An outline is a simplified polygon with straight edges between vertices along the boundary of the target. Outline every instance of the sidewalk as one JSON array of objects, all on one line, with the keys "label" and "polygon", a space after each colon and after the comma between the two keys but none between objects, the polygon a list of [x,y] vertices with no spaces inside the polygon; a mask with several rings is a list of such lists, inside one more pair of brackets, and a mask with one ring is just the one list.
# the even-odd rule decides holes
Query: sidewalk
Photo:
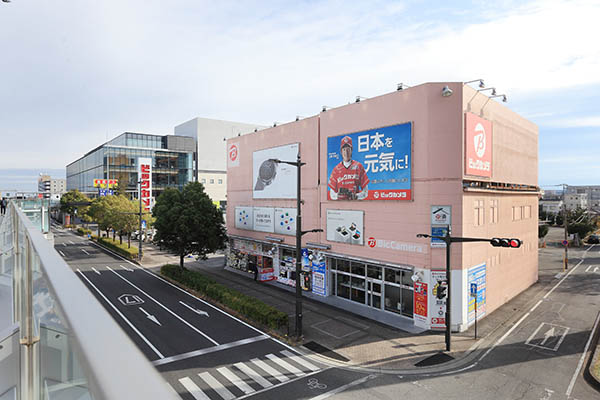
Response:
[{"label": "sidewalk", "polygon": [[[415,334],[388,326],[327,305],[303,296],[303,344],[304,348],[323,358],[327,362],[347,367],[360,367],[379,372],[398,373],[425,372],[415,364],[422,362],[435,368],[446,369],[466,362],[481,351],[487,350],[523,313],[533,305],[539,293],[552,281],[552,276],[561,270],[561,262],[549,259],[549,255],[540,253],[540,266],[544,263],[546,271],[543,277],[540,272],[540,281],[529,289],[482,320],[478,322],[478,339],[474,339],[474,326],[462,333],[452,333],[451,352],[445,353],[445,339],[444,332],[427,331]],[[255,282],[252,274],[225,268],[223,255],[215,255],[201,262],[191,258],[185,260],[186,268],[197,270],[210,277],[219,283],[256,298],[288,314],[290,318],[289,334],[293,337],[295,328],[295,290],[272,282]],[[159,267],[167,263],[179,263],[179,258],[161,251],[149,244],[144,251],[143,266],[149,268]],[[283,337],[289,332],[279,332]],[[443,363],[453,359],[457,361]]]}]

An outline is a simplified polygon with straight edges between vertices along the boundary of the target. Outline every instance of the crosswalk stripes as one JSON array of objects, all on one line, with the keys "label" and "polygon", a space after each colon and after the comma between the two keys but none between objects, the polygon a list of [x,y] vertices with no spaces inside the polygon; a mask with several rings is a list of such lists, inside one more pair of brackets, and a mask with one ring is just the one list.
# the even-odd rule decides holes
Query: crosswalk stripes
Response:
[{"label": "crosswalk stripes", "polygon": [[241,396],[247,396],[260,390],[264,390],[290,381],[290,377],[295,378],[314,373],[322,369],[303,357],[286,350],[282,350],[280,355],[270,354],[264,355],[264,359],[254,358],[246,362],[239,362],[227,367],[220,367],[210,372],[206,371],[193,376],[188,376],[177,380],[195,400],[233,400]]}]

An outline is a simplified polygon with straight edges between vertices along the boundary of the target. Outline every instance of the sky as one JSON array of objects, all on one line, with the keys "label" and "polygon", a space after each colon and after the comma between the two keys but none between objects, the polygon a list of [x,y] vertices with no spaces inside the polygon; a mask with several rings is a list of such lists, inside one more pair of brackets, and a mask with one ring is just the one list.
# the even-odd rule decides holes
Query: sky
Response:
[{"label": "sky", "polygon": [[557,183],[600,185],[600,134],[600,1],[511,0],[435,1],[424,0],[351,2],[342,0],[274,1],[130,0],[125,1],[69,0],[13,0],[0,6],[0,188],[35,189],[37,173],[51,171],[55,177],[64,177],[64,167],[93,148],[126,131],[160,134],[172,134],[175,126],[196,117],[202,117],[269,125],[317,114],[323,105],[339,106],[355,100],[356,96],[372,97],[393,91],[399,82],[412,86],[427,82],[463,82],[480,78],[509,98],[506,106],[539,125],[539,185],[546,189]]}]

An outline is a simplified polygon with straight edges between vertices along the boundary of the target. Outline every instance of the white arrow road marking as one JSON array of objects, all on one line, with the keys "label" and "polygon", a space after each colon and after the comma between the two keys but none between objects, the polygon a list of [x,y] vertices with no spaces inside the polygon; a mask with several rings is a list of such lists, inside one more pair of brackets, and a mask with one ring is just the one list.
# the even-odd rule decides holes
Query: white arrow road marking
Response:
[{"label": "white arrow road marking", "polygon": [[127,271],[132,272],[133,272],[133,269],[128,268],[122,265],[119,265],[120,267]]},{"label": "white arrow road marking", "polygon": [[95,267],[92,267],[92,269],[96,274],[101,275],[101,274],[98,270],[97,271]]},{"label": "white arrow road marking", "polygon": [[554,327],[552,327],[544,334],[544,338],[540,344],[541,345],[543,346],[548,340],[549,338],[554,336],[555,335],[555,331]]},{"label": "white arrow road marking", "polygon": [[182,318],[167,307],[158,301],[153,297],[117,272],[111,268],[107,267],[108,269],[120,278],[136,289],[144,295],[152,300],[166,311],[172,315],[187,326],[199,334],[204,337],[216,346],[220,344],[219,343],[195,327],[187,321]]},{"label": "white arrow road marking", "polygon": [[77,271],[83,279],[85,279],[88,283],[106,302],[132,329],[158,356],[161,360],[165,358],[162,354],[131,322],[120,312],[116,306],[112,304],[104,294],[83,274],[78,267]]},{"label": "white arrow road marking", "polygon": [[208,317],[209,315],[207,312],[200,310],[197,309],[192,307],[185,303],[181,301],[178,302],[192,311],[200,315],[203,315]]},{"label": "white arrow road marking", "polygon": [[85,254],[89,255],[89,254],[85,249],[81,249]]},{"label": "white arrow road marking", "polygon": [[151,315],[147,312],[141,307],[138,307],[146,316],[148,319],[152,320],[152,321],[160,326],[162,326],[162,325],[157,319],[155,316]]}]

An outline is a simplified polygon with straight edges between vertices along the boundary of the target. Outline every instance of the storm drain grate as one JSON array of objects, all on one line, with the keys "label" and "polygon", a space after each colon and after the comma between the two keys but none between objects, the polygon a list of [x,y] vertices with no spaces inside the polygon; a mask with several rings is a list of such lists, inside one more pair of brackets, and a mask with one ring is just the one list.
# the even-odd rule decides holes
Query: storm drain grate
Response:
[{"label": "storm drain grate", "polygon": [[415,366],[419,367],[430,366],[441,364],[442,364],[449,361],[454,360],[454,357],[442,352],[440,352],[424,359],[415,364]]},{"label": "storm drain grate", "polygon": [[304,344],[304,348],[305,347],[314,352],[318,353],[322,355],[339,361],[346,362],[350,361],[350,360],[338,353],[314,341],[311,341]]}]

